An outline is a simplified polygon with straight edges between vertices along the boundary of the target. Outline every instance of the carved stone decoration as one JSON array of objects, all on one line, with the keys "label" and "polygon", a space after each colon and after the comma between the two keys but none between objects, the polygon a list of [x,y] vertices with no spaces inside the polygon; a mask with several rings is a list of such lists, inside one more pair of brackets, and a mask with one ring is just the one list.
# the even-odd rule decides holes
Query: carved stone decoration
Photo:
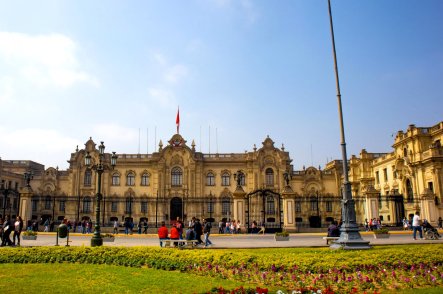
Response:
[{"label": "carved stone decoration", "polygon": [[176,154],[171,158],[171,166],[178,165],[184,166],[183,165],[183,159],[180,155]]}]

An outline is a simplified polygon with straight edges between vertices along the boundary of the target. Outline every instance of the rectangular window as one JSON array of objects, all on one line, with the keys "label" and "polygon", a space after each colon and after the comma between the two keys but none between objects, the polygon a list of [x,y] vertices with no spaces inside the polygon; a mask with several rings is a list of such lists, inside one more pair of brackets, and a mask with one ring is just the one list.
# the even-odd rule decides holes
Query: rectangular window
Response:
[{"label": "rectangular window", "polygon": [[428,182],[428,188],[433,194],[434,191],[433,186],[433,182]]},{"label": "rectangular window", "polygon": [[332,201],[326,201],[326,211],[328,212],[332,212]]},{"label": "rectangular window", "polygon": [[230,210],[229,212],[230,208],[230,201],[228,200],[223,200],[222,203],[222,214],[225,215],[229,214]]},{"label": "rectangular window", "polygon": [[213,202],[209,202],[208,205],[207,210],[208,208],[208,213],[213,213],[214,212],[213,209]]},{"label": "rectangular window", "polygon": [[147,201],[142,201],[141,204],[141,212],[143,213],[147,213],[147,209],[148,205]]},{"label": "rectangular window", "polygon": [[379,171],[376,171],[375,176],[375,182],[376,184],[380,184]]},{"label": "rectangular window", "polygon": [[59,210],[60,212],[64,212],[65,210],[65,200],[61,200],[59,203]]},{"label": "rectangular window", "polygon": [[90,170],[86,170],[88,171],[85,171],[84,182],[84,186],[91,186],[92,178],[92,172]]},{"label": "rectangular window", "polygon": [[388,180],[388,176],[387,169],[388,168],[383,169],[384,181],[385,182],[389,181]]},{"label": "rectangular window", "polygon": [[119,186],[120,184],[120,179],[119,175],[113,175],[112,178],[112,185],[115,186]]},{"label": "rectangular window", "polygon": [[301,212],[301,201],[296,201],[295,204],[295,211],[297,212]]},{"label": "rectangular window", "polygon": [[117,204],[119,203],[115,202],[111,202],[111,212],[117,212],[118,205]]},{"label": "rectangular window", "polygon": [[32,211],[37,211],[38,207],[38,201],[37,199],[33,199],[32,202]]},{"label": "rectangular window", "polygon": [[312,200],[310,202],[310,210],[313,211],[317,211],[318,207],[318,203],[316,199]]},{"label": "rectangular window", "polygon": [[397,173],[395,169],[395,166],[392,166],[393,176],[394,179],[397,179]]}]

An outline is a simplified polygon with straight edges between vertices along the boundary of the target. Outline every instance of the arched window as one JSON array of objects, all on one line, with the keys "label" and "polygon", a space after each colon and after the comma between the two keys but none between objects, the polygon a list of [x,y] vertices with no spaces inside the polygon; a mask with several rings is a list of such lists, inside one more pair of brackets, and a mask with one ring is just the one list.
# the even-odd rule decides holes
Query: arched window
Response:
[{"label": "arched window", "polygon": [[115,186],[119,186],[120,184],[120,175],[118,173],[114,173],[112,176],[112,185]]},{"label": "arched window", "polygon": [[230,186],[230,176],[228,172],[226,172],[222,174],[222,186]]},{"label": "arched window", "polygon": [[135,184],[135,174],[132,172],[131,172],[127,174],[127,186],[134,186]]},{"label": "arched window", "polygon": [[91,211],[91,198],[89,197],[84,197],[83,200],[83,213],[90,213]]},{"label": "arched window", "polygon": [[149,174],[147,173],[143,173],[141,179],[141,185],[144,186],[149,186],[150,182],[149,184]]},{"label": "arched window", "polygon": [[51,196],[46,196],[45,199],[45,210],[53,209],[52,208],[52,201]]},{"label": "arched window", "polygon": [[266,214],[275,214],[275,204],[274,197],[272,196],[268,196],[266,200]]},{"label": "arched window", "polygon": [[91,186],[92,178],[92,174],[91,170],[86,170],[84,176],[84,186]]},{"label": "arched window", "polygon": [[176,167],[172,169],[171,174],[171,181],[172,186],[181,186],[183,181],[183,175],[182,171],[180,167]]},{"label": "arched window", "polygon": [[211,172],[209,172],[206,177],[206,185],[209,186],[214,186],[215,184],[215,177],[213,173]]},{"label": "arched window", "polygon": [[222,199],[222,213],[223,217],[225,214],[229,219],[230,209],[230,199],[229,197],[225,197],[223,198]]},{"label": "arched window", "polygon": [[265,172],[265,184],[268,186],[273,186],[274,184],[274,172],[272,168],[267,168]]}]

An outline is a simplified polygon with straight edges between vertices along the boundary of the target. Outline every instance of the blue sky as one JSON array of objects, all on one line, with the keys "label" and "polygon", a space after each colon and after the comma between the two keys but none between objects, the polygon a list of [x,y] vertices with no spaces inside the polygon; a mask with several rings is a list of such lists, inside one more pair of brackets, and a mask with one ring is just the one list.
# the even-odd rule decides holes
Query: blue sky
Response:
[{"label": "blue sky", "polygon": [[[251,151],[254,143],[259,147],[268,134],[280,148],[283,143],[293,159],[294,169],[301,169],[303,165],[324,166],[327,159],[341,159],[339,126],[328,13],[326,0],[296,1],[201,0],[179,1],[2,1],[0,13],[0,102],[1,108],[0,141],[0,155],[2,159],[27,159],[66,170],[67,161],[78,144],[81,149],[90,136],[97,142],[104,140],[107,151],[131,154],[153,152],[156,139],[165,142],[176,132],[175,119],[178,105],[181,119],[180,132],[190,145],[194,138],[198,151],[215,153]],[[412,124],[430,127],[443,119],[443,1],[381,0],[362,1],[342,0],[332,2],[348,155],[357,154],[364,148],[369,152],[390,152],[394,134]]]}]

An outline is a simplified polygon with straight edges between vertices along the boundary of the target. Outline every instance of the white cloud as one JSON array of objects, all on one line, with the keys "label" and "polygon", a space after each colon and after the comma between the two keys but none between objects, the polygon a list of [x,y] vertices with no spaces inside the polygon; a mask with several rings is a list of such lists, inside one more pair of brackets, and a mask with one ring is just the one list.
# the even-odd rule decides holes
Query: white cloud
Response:
[{"label": "white cloud", "polygon": [[187,67],[181,64],[176,64],[166,70],[165,73],[164,77],[167,82],[173,83],[177,83],[187,76],[188,75],[188,71]]},{"label": "white cloud", "polygon": [[24,80],[35,86],[44,87],[69,87],[80,82],[88,83],[97,86],[98,82],[96,78],[82,70],[76,54],[78,47],[74,41],[64,35],[58,34],[41,35],[33,36],[25,34],[12,32],[0,32],[0,62],[4,62],[3,74],[21,82]]},{"label": "white cloud", "polygon": [[166,108],[175,108],[178,103],[177,104],[176,98],[174,92],[171,91],[166,89],[160,88],[149,88],[148,91],[149,96],[154,105],[156,105],[157,104]]},{"label": "white cloud", "polygon": [[78,141],[55,130],[49,129],[31,128],[16,130],[12,130],[8,128],[0,128],[0,137],[6,140],[2,140],[1,153],[2,159],[9,160],[19,160],[17,159],[35,161],[45,165],[46,167],[59,165],[69,159],[70,153],[74,151]]}]

